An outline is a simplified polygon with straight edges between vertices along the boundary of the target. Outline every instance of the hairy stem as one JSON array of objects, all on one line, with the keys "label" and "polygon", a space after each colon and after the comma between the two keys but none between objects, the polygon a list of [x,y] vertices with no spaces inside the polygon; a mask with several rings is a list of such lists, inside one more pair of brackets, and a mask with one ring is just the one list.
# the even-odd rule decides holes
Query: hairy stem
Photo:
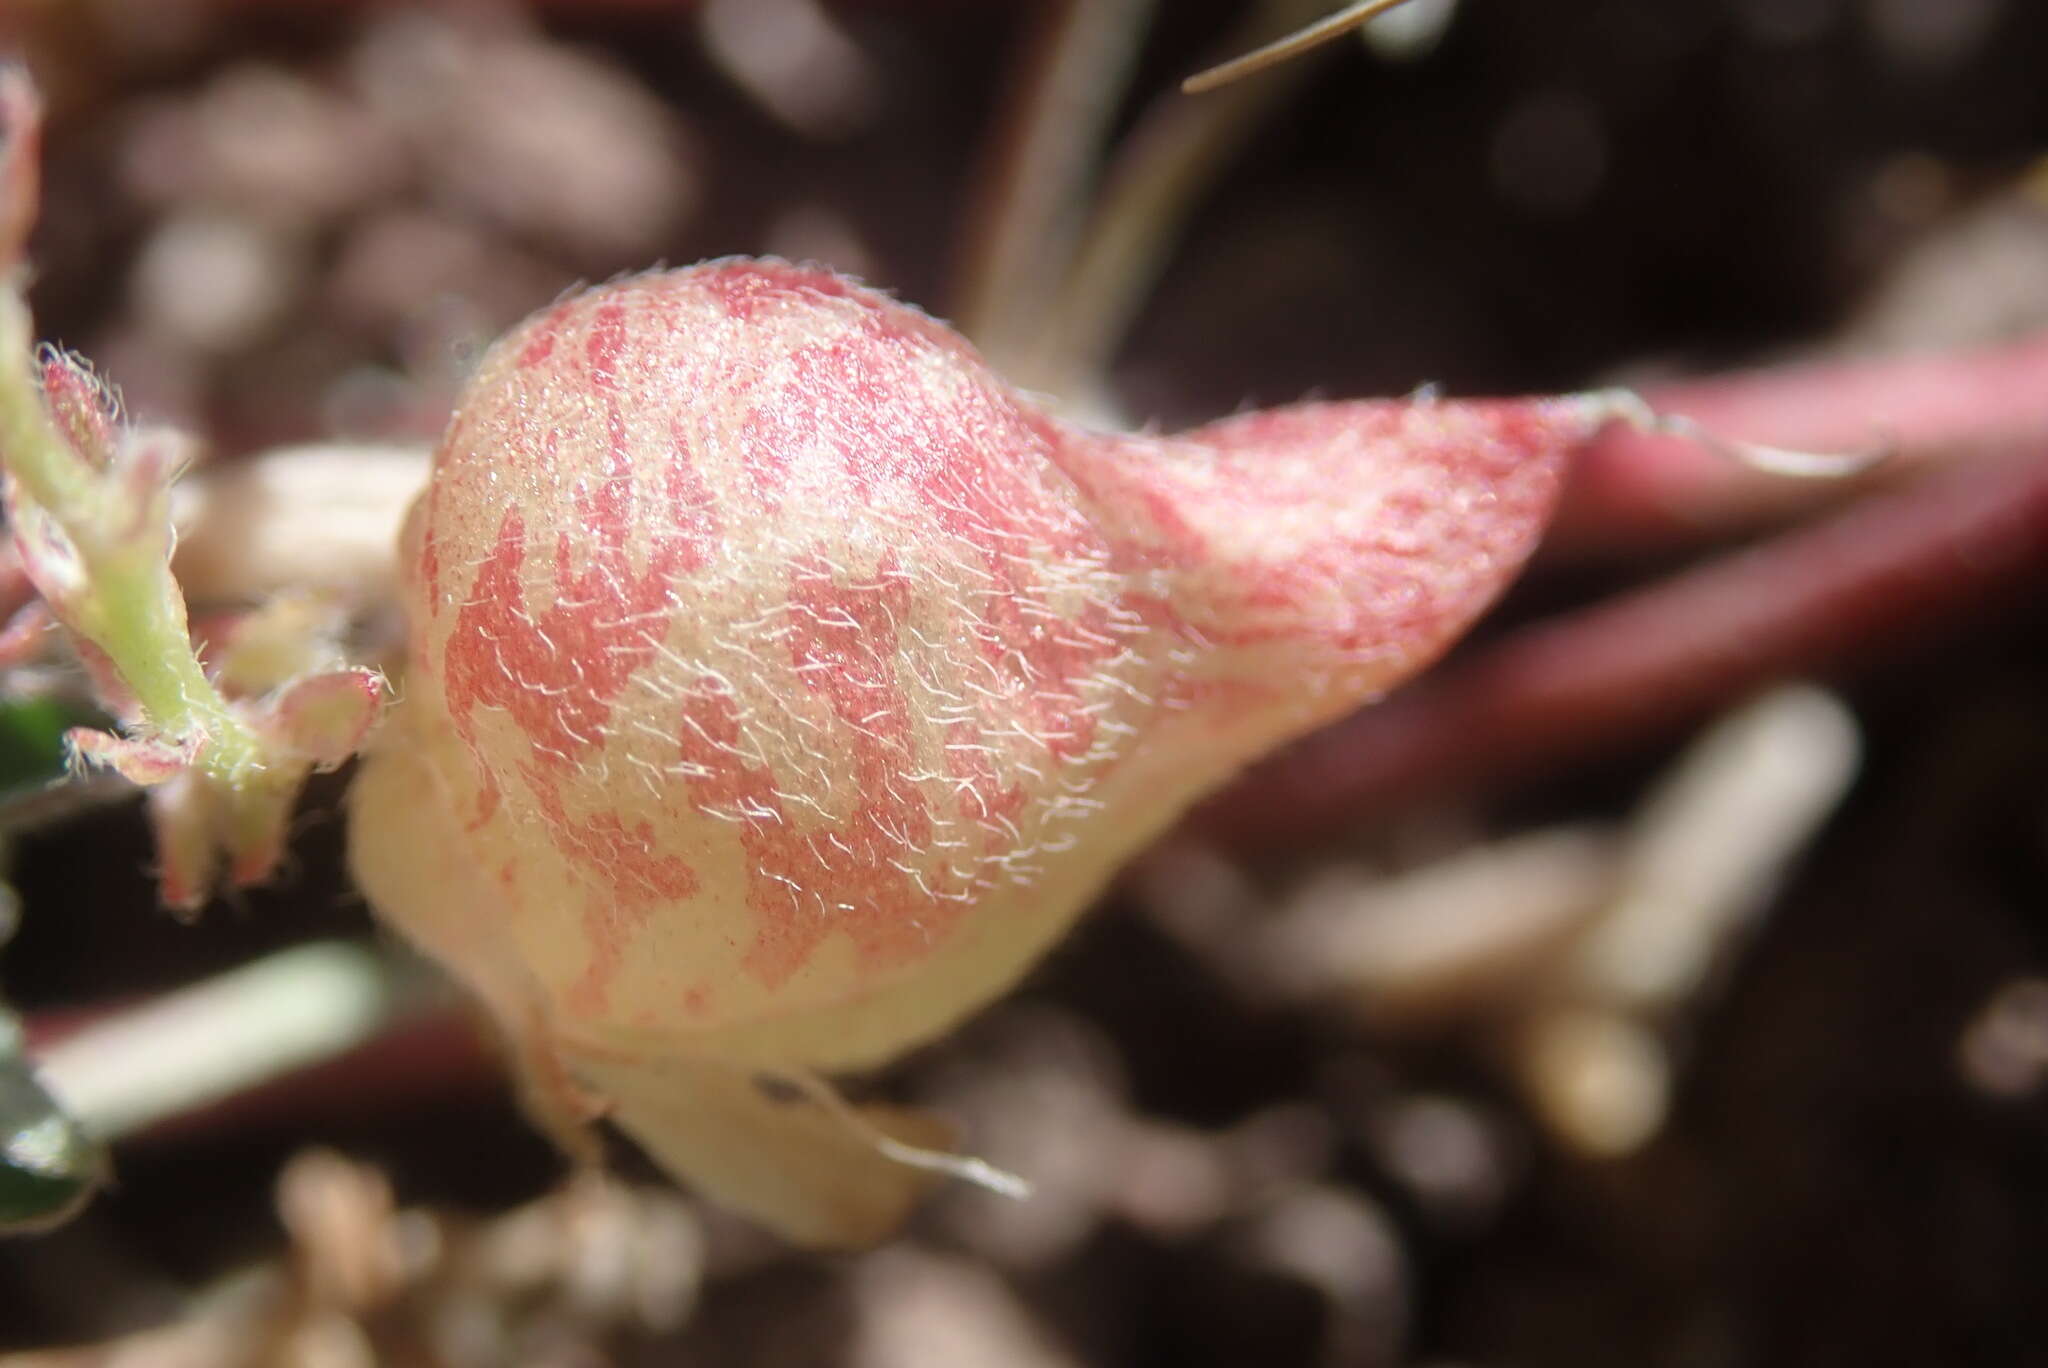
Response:
[{"label": "hairy stem", "polygon": [[203,672],[190,643],[183,597],[169,569],[170,524],[159,489],[126,484],[120,468],[95,469],[61,433],[23,359],[31,353],[30,314],[16,289],[0,289],[0,371],[0,459],[15,484],[17,512],[46,517],[60,531],[76,564],[65,567],[67,586],[42,585],[61,621],[106,656],[135,700],[144,728],[168,741],[198,741],[197,765],[229,796],[228,830],[243,832],[253,800],[270,798],[262,743],[250,726],[230,708]]}]

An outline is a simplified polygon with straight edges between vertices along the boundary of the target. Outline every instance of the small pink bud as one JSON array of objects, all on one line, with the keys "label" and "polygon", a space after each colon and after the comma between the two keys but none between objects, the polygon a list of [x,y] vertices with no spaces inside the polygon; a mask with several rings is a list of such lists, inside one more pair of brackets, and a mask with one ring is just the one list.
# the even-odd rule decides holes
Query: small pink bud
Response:
[{"label": "small pink bud", "polygon": [[365,669],[351,669],[307,677],[287,685],[271,703],[266,728],[291,751],[303,756],[317,767],[330,768],[340,765],[356,754],[380,715],[384,704],[383,680],[376,672]]},{"label": "small pink bud", "polygon": [[166,907],[186,918],[197,913],[210,898],[221,851],[216,829],[215,797],[203,777],[188,769],[148,790],[145,802],[157,854],[159,896]]},{"label": "small pink bud", "polygon": [[73,635],[69,644],[91,685],[94,698],[109,715],[126,723],[140,720],[140,711],[133,695],[113,663],[101,649],[82,637]]},{"label": "small pink bud", "polygon": [[108,481],[111,542],[137,550],[146,547],[151,555],[169,558],[172,548],[170,488],[193,449],[193,442],[169,428],[130,428],[119,434],[114,452],[114,478]]},{"label": "small pink bud", "polygon": [[66,740],[77,760],[111,768],[139,787],[164,783],[187,770],[198,753],[197,739],[176,742],[158,737],[123,737],[110,733],[76,727],[66,733]]},{"label": "small pink bud", "polygon": [[45,605],[38,600],[24,604],[7,617],[4,626],[0,626],[0,669],[9,669],[33,660],[43,649],[49,638],[48,633],[55,620]]},{"label": "small pink bud", "polygon": [[61,615],[85,600],[90,586],[76,548],[59,525],[47,512],[17,496],[18,485],[7,475],[5,504],[12,524],[12,546],[19,565],[45,602]]},{"label": "small pink bud", "polygon": [[[1517,571],[1556,499],[1561,459],[1611,411],[1592,400],[1322,403],[1248,415],[1171,438],[1108,436],[1062,423],[1004,385],[963,340],[927,316],[820,269],[735,259],[627,280],[574,297],[532,318],[489,352],[440,445],[430,486],[408,532],[410,694],[359,798],[354,860],[373,901],[617,1104],[622,1124],[715,1191],[762,1210],[772,1202],[732,1152],[679,1133],[662,1061],[705,1059],[783,1074],[873,1064],[942,1030],[1023,974],[1130,854],[1250,758],[1381,693],[1437,656]],[[361,804],[390,800],[378,769],[430,772],[439,821],[367,820]],[[452,835],[476,874],[461,893],[444,877]]]},{"label": "small pink bud", "polygon": [[43,393],[50,415],[76,454],[94,469],[104,469],[111,463],[117,438],[117,415],[114,397],[88,364],[78,355],[47,346],[41,349],[40,370]]}]

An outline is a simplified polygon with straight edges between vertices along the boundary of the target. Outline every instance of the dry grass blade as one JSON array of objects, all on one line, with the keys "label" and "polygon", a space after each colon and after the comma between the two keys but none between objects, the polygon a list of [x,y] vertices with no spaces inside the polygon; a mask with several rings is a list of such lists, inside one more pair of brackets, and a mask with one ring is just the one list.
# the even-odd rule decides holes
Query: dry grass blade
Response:
[{"label": "dry grass blade", "polygon": [[980,191],[979,204],[968,233],[955,313],[956,322],[1001,368],[1042,322],[1044,280],[1057,277],[1069,267],[1078,227],[1088,208],[1088,184],[1100,160],[1108,123],[1115,113],[1135,54],[1152,17],[1153,0],[1115,0],[1111,4],[1073,3],[1050,13],[1043,34],[1026,59]]},{"label": "dry grass blade", "polygon": [[1200,94],[1231,83],[1271,67],[1353,30],[1408,0],[1359,0],[1324,19],[1244,55],[1203,71],[1183,81],[1181,88],[1185,94]]}]

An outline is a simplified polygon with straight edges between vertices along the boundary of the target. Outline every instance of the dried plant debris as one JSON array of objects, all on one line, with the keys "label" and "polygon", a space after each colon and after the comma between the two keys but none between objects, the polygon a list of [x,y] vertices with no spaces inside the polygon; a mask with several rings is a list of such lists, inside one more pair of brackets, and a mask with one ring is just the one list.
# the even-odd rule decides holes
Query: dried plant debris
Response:
[{"label": "dried plant debris", "polygon": [[278,1177],[276,1207],[293,1246],[287,1259],[239,1274],[195,1298],[189,1312],[172,1324],[92,1348],[0,1356],[7,1368],[53,1368],[118,1363],[147,1368],[267,1368],[309,1363],[348,1365],[399,1362],[465,1368],[582,1354],[580,1361],[608,1361],[599,1346],[620,1333],[651,1337],[686,1322],[698,1293],[704,1258],[703,1234],[678,1196],[584,1183],[487,1221],[397,1207],[383,1175],[331,1152],[309,1151],[296,1157]]}]

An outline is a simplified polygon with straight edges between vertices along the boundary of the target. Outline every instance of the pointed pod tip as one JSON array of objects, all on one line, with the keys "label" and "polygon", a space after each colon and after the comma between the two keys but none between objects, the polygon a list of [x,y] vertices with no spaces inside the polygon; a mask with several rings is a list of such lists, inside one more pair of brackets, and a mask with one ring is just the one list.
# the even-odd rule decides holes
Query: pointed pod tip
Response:
[{"label": "pointed pod tip", "polygon": [[1565,459],[1605,420],[1586,404],[1548,399],[1446,400],[1431,398],[1302,404],[1240,415],[1164,440],[1118,439],[1070,445],[1064,463],[1132,564],[1142,564],[1165,589],[1177,618],[1226,651],[1254,650],[1265,671],[1277,646],[1304,668],[1337,667],[1365,695],[1391,687],[1430,660],[1484,608],[1524,563],[1556,506]]}]

